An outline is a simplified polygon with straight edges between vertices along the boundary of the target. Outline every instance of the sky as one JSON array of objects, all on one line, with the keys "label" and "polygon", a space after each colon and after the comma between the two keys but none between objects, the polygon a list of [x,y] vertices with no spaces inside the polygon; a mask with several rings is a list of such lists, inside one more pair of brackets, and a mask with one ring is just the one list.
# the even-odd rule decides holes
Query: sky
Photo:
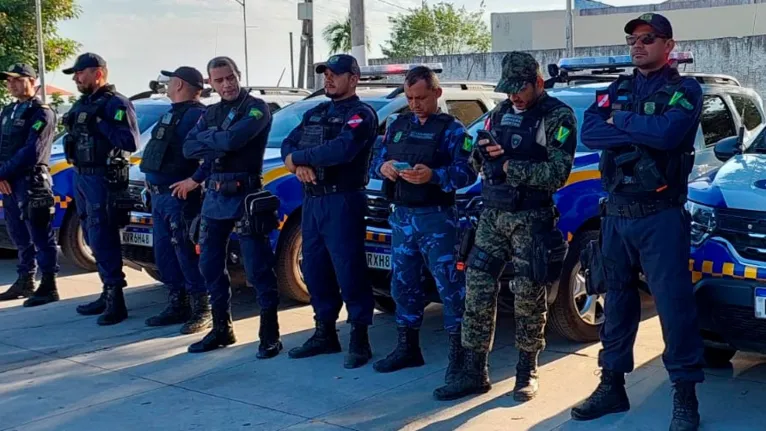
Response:
[{"label": "sky", "polygon": [[[242,7],[234,0],[77,0],[83,12],[78,19],[59,23],[59,35],[77,40],[82,46],[80,52],[96,52],[106,59],[109,70],[109,81],[117,86],[117,90],[128,96],[147,90],[149,81],[158,77],[160,70],[172,70],[181,65],[193,66],[203,71],[208,60],[216,55],[228,55],[234,59],[245,74]],[[301,23],[297,18],[297,0],[245,0],[247,5],[249,85],[276,86],[284,70],[280,86],[291,86],[289,32],[293,32],[295,72],[296,81],[298,76]],[[368,58],[381,57],[381,46],[388,38],[390,26],[387,18],[421,4],[421,0],[367,0],[366,5],[366,19],[372,43]],[[321,36],[322,29],[332,21],[342,19],[348,14],[349,0],[314,0],[314,15],[315,61],[320,62],[328,56],[328,47]],[[566,0],[485,0],[486,8],[485,19],[489,27],[490,13],[561,9],[566,7]],[[46,83],[77,93],[71,77],[59,71],[75,62],[73,57],[57,71],[46,74]],[[620,5],[658,3],[662,0],[606,0],[607,4]],[[453,4],[477,11],[481,0],[454,0]]]}]

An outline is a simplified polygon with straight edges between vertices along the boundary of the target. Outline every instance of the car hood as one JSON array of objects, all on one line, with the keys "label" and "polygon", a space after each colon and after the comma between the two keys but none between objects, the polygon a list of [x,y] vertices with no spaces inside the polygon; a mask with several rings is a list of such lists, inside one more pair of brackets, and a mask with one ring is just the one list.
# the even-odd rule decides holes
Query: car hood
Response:
[{"label": "car hood", "polygon": [[766,154],[742,154],[734,157],[719,168],[697,179],[689,184],[689,200],[699,203],[719,208],[726,208],[759,211],[763,211],[766,206]]}]

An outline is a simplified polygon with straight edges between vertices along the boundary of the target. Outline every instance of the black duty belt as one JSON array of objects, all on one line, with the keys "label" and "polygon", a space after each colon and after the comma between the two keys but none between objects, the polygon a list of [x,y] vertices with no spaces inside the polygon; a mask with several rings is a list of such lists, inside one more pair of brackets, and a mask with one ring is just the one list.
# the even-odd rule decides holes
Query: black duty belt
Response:
[{"label": "black duty belt", "polygon": [[630,218],[640,218],[657,213],[664,210],[676,207],[680,207],[683,205],[677,201],[670,200],[654,201],[636,201],[628,203],[620,203],[610,202],[609,199],[604,199],[600,202],[602,215]]},{"label": "black duty belt", "polygon": [[99,167],[79,167],[75,166],[74,168],[77,173],[81,175],[107,175],[107,167],[103,166]]},{"label": "black duty belt", "polygon": [[164,194],[171,193],[172,189],[171,191],[170,185],[157,185],[149,184],[147,188],[152,194]]},{"label": "black duty belt", "polygon": [[243,178],[237,178],[229,180],[219,181],[210,179],[207,183],[207,187],[213,190],[218,190],[224,187],[231,187],[230,183],[236,183],[237,190],[254,190],[262,188],[260,177],[254,176]]},{"label": "black duty belt", "polygon": [[304,193],[306,196],[313,197],[321,196],[336,193],[351,192],[360,191],[364,190],[364,187],[347,185],[324,185],[304,184]]}]

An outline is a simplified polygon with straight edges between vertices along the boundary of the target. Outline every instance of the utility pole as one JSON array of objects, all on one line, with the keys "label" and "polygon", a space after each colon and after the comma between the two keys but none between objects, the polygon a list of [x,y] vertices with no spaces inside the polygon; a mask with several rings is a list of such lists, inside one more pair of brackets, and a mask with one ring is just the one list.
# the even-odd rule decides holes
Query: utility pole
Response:
[{"label": "utility pole", "polygon": [[46,104],[45,75],[45,64],[44,45],[42,22],[41,0],[35,0],[36,12],[37,39],[38,45],[38,74],[40,82],[39,86],[40,88],[40,95],[42,103]]},{"label": "utility pole", "polygon": [[245,80],[246,86],[249,86],[249,68],[248,59],[247,36],[247,28],[248,30],[247,21],[246,4],[246,0],[233,0],[242,6],[243,19],[244,45],[245,70]]},{"label": "utility pole", "polygon": [[364,0],[351,0],[350,5],[351,35],[352,46],[351,55],[355,57],[360,66],[367,66],[366,37],[365,14],[364,4]]},{"label": "utility pole", "polygon": [[306,77],[306,88],[314,91],[315,73],[313,69],[314,58],[313,35],[313,0],[306,0],[298,5],[298,17],[303,23],[301,38],[301,44],[299,66],[299,86],[302,86],[304,82],[304,72]]},{"label": "utility pole", "polygon": [[573,21],[572,0],[567,0],[566,23],[566,57],[574,57],[573,34]]},{"label": "utility pole", "polygon": [[289,32],[290,55],[291,75],[291,88],[295,88],[295,76],[294,63],[293,32]]}]

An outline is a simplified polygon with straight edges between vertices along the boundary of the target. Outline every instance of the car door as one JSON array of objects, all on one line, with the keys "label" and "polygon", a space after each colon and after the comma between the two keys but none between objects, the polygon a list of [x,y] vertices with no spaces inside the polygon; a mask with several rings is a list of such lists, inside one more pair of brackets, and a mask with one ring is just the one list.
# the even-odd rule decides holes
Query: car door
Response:
[{"label": "car door", "polygon": [[696,153],[695,158],[695,164],[690,175],[691,180],[723,164],[715,157],[714,147],[720,140],[737,134],[736,118],[724,96],[724,94],[704,94],[700,123],[695,144]]}]

